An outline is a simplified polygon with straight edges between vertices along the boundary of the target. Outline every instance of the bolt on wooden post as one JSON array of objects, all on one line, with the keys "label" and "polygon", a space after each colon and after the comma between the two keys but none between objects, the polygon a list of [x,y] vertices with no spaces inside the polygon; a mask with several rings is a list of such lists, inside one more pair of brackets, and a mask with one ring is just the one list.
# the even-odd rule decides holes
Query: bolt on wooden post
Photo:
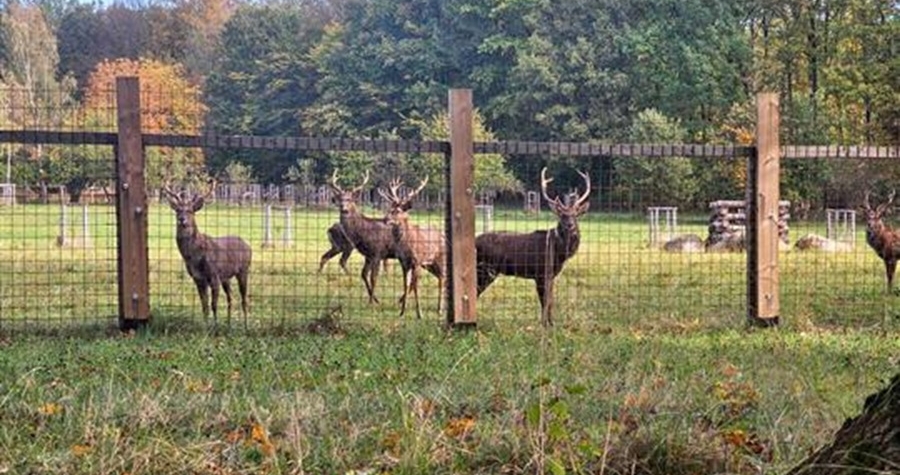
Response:
[{"label": "bolt on wooden post", "polygon": [[117,182],[117,222],[119,325],[121,330],[133,329],[147,323],[150,317],[149,304],[149,278],[147,198],[144,179],[144,169],[145,163],[141,125],[141,108],[139,80],[135,77],[118,77],[116,83],[118,140],[115,150]]},{"label": "bolt on wooden post", "polygon": [[755,152],[749,160],[748,176],[750,180],[747,204],[747,280],[748,320],[751,325],[768,327],[778,325],[780,308],[779,295],[779,269],[778,265],[779,231],[778,225],[779,213],[780,146],[779,141],[779,102],[777,93],[759,93],[757,97],[757,142]]},{"label": "bolt on wooden post", "polygon": [[472,90],[468,89],[454,89],[449,91],[450,151],[446,158],[449,167],[447,221],[449,256],[448,263],[449,283],[448,296],[451,303],[448,307],[448,324],[455,326],[470,326],[475,325],[477,318],[476,314],[477,280],[475,254],[475,218],[473,116]]}]

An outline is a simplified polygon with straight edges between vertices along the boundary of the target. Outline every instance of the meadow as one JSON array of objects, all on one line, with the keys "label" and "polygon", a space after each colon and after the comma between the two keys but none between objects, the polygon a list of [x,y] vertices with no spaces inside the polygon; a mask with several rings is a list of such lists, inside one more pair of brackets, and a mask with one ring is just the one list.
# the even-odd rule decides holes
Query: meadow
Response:
[{"label": "meadow", "polygon": [[[229,331],[213,334],[200,315],[197,299],[174,244],[174,218],[166,206],[150,208],[150,235],[152,324],[135,334],[116,331],[115,231],[112,207],[91,206],[91,247],[57,247],[59,207],[31,205],[0,209],[0,447],[0,473],[608,473],[612,474],[781,473],[828,440],[844,419],[860,411],[865,396],[881,387],[897,370],[900,346],[897,297],[885,292],[882,264],[858,237],[855,251],[840,254],[781,252],[782,326],[761,331],[745,326],[745,256],[738,254],[670,254],[647,248],[646,221],[639,215],[592,213],[581,222],[582,246],[556,283],[555,328],[541,329],[533,283],[502,277],[479,300],[479,326],[471,331],[446,330],[435,311],[434,278],[422,277],[424,318],[398,317],[399,273],[395,263],[379,282],[380,305],[368,305],[358,274],[362,258],[353,255],[350,276],[340,272],[336,258],[318,275],[318,258],[328,246],[324,230],[337,218],[334,210],[294,210],[290,246],[279,243],[285,221],[273,210],[272,246],[263,248],[262,208],[213,206],[197,215],[200,229],[211,234],[239,234],[253,244],[252,309],[246,331],[235,314]],[[527,230],[553,226],[552,215],[508,210],[495,214],[494,229]],[[679,231],[706,235],[703,216],[682,218]],[[794,223],[792,237],[825,230],[821,223]],[[420,214],[419,222],[440,223],[439,215]]]}]

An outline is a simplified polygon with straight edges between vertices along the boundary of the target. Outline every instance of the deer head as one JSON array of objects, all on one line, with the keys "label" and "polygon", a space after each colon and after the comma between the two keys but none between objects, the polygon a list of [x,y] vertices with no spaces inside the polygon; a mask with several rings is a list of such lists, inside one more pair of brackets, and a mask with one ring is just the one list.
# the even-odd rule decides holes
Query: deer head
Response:
[{"label": "deer head", "polygon": [[869,202],[870,192],[866,191],[864,195],[863,204],[867,225],[871,229],[876,230],[882,228],[884,225],[882,221],[883,216],[890,212],[890,208],[897,192],[892,190],[888,197],[886,202],[878,205],[873,210]]},{"label": "deer head", "polygon": [[543,167],[541,174],[541,188],[542,194],[551,210],[558,216],[561,231],[570,234],[578,234],[577,218],[585,213],[589,207],[589,202],[588,198],[591,190],[591,184],[589,176],[585,172],[578,171],[578,174],[584,179],[586,188],[583,194],[567,198],[564,203],[558,196],[551,198],[548,193],[547,186],[554,179],[546,177],[547,168]]},{"label": "deer head", "polygon": [[401,197],[400,190],[402,183],[399,178],[395,178],[389,183],[388,190],[380,187],[378,190],[379,195],[389,203],[390,207],[387,216],[390,221],[395,223],[407,216],[408,210],[412,208],[413,201],[427,185],[429,179],[427,175],[417,188],[411,191],[405,197]]},{"label": "deer head", "polygon": [[369,181],[369,171],[366,170],[363,182],[358,186],[348,191],[341,188],[338,184],[338,171],[334,170],[330,184],[335,194],[332,199],[339,206],[341,214],[351,214],[357,211],[356,206],[357,196]]},{"label": "deer head", "polygon": [[176,214],[176,218],[177,230],[179,235],[192,235],[197,232],[197,228],[194,216],[196,212],[202,209],[205,202],[214,192],[216,185],[216,181],[212,180],[207,190],[201,194],[194,194],[190,193],[173,191],[168,181],[163,184],[162,190],[165,195],[170,206]]}]

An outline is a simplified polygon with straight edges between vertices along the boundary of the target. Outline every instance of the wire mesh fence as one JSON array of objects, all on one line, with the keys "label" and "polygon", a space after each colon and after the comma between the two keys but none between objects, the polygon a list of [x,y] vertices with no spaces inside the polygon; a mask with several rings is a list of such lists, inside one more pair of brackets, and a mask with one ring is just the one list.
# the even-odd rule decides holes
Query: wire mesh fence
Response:
[{"label": "wire mesh fence", "polygon": [[[399,258],[412,256],[418,272],[418,292],[424,319],[444,320],[438,306],[448,307],[446,254],[448,186],[445,157],[438,146],[364,150],[352,141],[259,137],[178,136],[204,131],[200,112],[184,114],[176,131],[151,115],[144,119],[153,125],[145,142],[150,304],[153,320],[210,325],[201,303],[208,290],[197,284],[204,263],[214,258],[187,245],[167,186],[190,203],[196,231],[214,238],[234,236],[250,246],[248,327],[259,328],[299,325],[323,315],[374,321],[397,321],[408,281]],[[476,162],[492,152],[518,165],[520,185],[515,191],[475,193],[476,262],[481,293],[477,300],[479,322],[508,321],[536,326],[542,319],[541,293],[551,303],[554,323],[642,329],[734,325],[747,315],[747,202],[749,148],[722,146],[629,146],[561,143],[499,142],[475,144]],[[112,323],[118,314],[117,201],[123,185],[115,170],[115,148],[109,145],[5,143],[11,170],[3,189],[0,215],[0,329],[27,327],[55,328]],[[880,324],[897,319],[881,259],[866,245],[864,195],[871,188],[872,208],[888,201],[889,181],[859,187],[867,178],[849,171],[886,166],[859,156],[837,158],[826,150],[825,159],[788,153],[781,165],[787,169],[827,163],[830,173],[808,183],[816,192],[786,197],[778,215],[781,302],[784,319],[805,325]],[[104,100],[96,113],[71,113],[74,119],[34,130],[112,131],[116,115],[112,100]],[[210,164],[237,157],[294,171],[267,182],[236,174],[211,173]],[[218,295],[217,321],[237,328],[244,319],[238,282],[232,278],[229,293]],[[226,263],[238,260],[227,246],[216,259]],[[403,318],[415,318],[414,296],[410,294]],[[159,104],[165,96],[141,92],[146,101]],[[7,130],[30,129],[34,123],[21,120]],[[93,142],[113,139],[84,135]]]}]

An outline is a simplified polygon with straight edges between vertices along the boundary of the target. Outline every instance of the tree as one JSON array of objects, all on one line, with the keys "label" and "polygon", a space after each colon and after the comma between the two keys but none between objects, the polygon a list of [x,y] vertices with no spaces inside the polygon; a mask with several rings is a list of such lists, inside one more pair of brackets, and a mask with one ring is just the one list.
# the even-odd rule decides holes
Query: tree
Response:
[{"label": "tree", "polygon": [[[522,192],[522,185],[507,168],[505,156],[498,154],[480,154],[475,157],[474,190],[476,196],[482,193]],[[403,172],[408,183],[412,183],[414,179],[421,179],[425,176],[436,177],[442,177],[446,168],[443,155],[430,154],[422,156],[412,155],[406,161]],[[449,118],[447,112],[432,115],[428,120],[421,121],[417,120],[411,121],[410,127],[421,130],[421,140],[449,140]],[[486,127],[480,113],[476,110],[473,115],[473,137],[476,142],[488,142],[496,140],[493,133]],[[428,186],[435,188],[442,186],[442,181],[433,179]]]},{"label": "tree", "polygon": [[[315,85],[317,76],[309,57],[313,48],[317,45],[328,22],[324,14],[305,3],[299,4],[243,4],[226,23],[222,32],[221,58],[207,77],[204,100],[210,107],[206,120],[207,129],[230,134],[295,135],[308,133],[301,119],[301,112],[308,108],[316,96]],[[213,168],[221,168],[230,161],[238,160],[251,167],[264,182],[278,182],[296,158],[289,153],[273,151],[248,155],[230,151],[217,151],[208,157]]]},{"label": "tree", "polygon": [[865,473],[896,473],[900,468],[900,374],[896,374],[885,388],[866,398],[862,413],[856,417],[847,419],[835,435],[834,440],[811,455],[788,473],[788,475],[849,475]]},{"label": "tree", "polygon": [[237,0],[175,0],[174,15],[182,22],[187,25],[187,36],[183,51],[184,63],[187,74],[197,83],[202,83],[206,76],[214,67],[220,45],[220,35],[227,21],[231,18],[237,7]]},{"label": "tree", "polygon": [[[66,119],[67,112],[73,109],[74,81],[69,77],[56,78],[58,58],[55,38],[40,8],[34,5],[25,5],[11,2],[0,15],[0,49],[3,61],[0,76],[4,85],[8,87],[4,98],[6,115],[3,119],[4,123],[20,127],[60,128]],[[34,147],[25,147],[14,155],[33,163],[17,160],[16,167],[28,169],[41,168],[40,164],[62,160],[59,147],[48,147],[39,145]],[[36,173],[35,177],[41,186],[41,194],[46,200],[48,180],[59,184],[65,177],[47,174],[45,166],[45,173]],[[17,175],[29,174],[17,171]]]},{"label": "tree", "polygon": [[[120,76],[136,76],[140,79],[141,109],[141,125],[144,133],[167,133],[172,134],[196,132],[203,123],[206,108],[200,101],[200,89],[189,82],[180,66],[147,59],[137,60],[119,59],[101,62],[90,75],[87,82],[83,101],[84,117],[95,127],[102,130],[114,129],[115,119],[108,106],[113,103],[111,95],[115,89],[116,78]],[[176,179],[205,168],[203,150],[184,148],[148,148],[147,153],[147,180],[150,187],[157,187],[165,178]]]},{"label": "tree", "polygon": [[[691,160],[683,157],[657,158],[631,157],[614,158],[614,168],[616,176],[616,187],[614,191],[626,201],[631,201],[637,193],[641,202],[653,205],[674,206],[684,203],[691,203],[698,187]],[[670,119],[655,109],[648,109],[639,113],[631,127],[630,140],[636,143],[682,143],[686,133],[678,121]]]}]

